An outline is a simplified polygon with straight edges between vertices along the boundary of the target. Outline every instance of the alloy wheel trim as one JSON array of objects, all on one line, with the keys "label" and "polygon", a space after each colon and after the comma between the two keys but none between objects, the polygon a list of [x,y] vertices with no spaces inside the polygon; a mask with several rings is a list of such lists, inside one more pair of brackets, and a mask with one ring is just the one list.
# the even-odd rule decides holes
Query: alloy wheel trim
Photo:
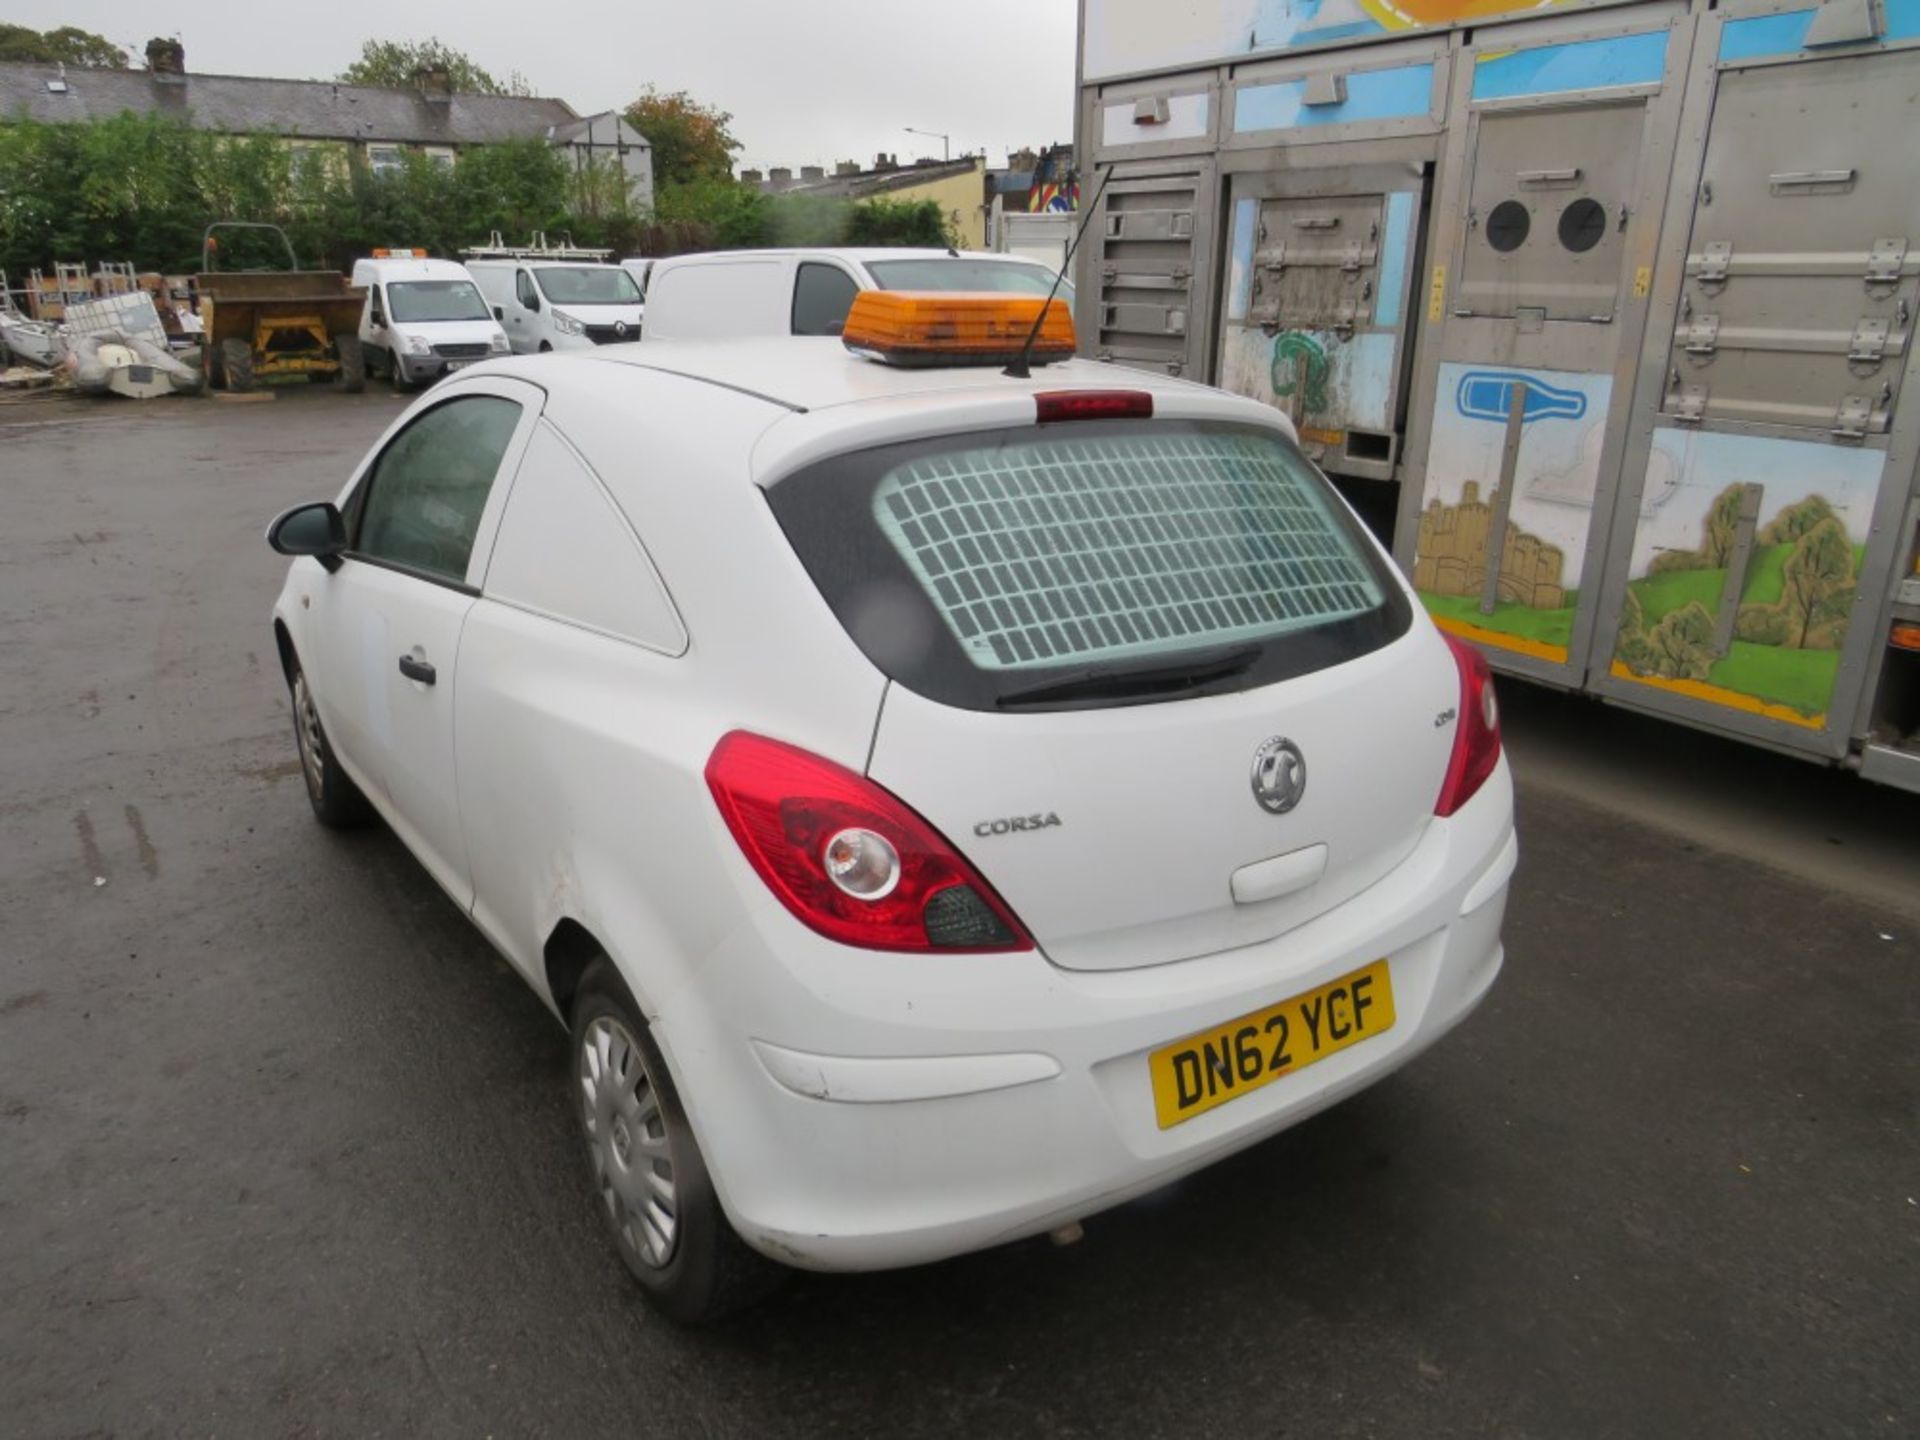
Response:
[{"label": "alloy wheel trim", "polygon": [[658,1092],[636,1038],[620,1019],[602,1014],[590,1022],[579,1043],[582,1118],[597,1190],[615,1232],[630,1252],[651,1269],[662,1269],[671,1263],[678,1246],[679,1224],[671,1145]]}]

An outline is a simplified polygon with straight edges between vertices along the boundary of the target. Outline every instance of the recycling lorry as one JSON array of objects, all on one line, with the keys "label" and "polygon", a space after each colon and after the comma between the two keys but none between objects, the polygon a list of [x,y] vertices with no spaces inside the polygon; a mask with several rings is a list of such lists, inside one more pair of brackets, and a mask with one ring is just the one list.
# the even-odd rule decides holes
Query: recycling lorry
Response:
[{"label": "recycling lorry", "polygon": [[1081,0],[1076,152],[1090,225],[1074,262],[1081,347],[1097,357],[1209,382],[1286,410],[1309,451],[1392,547],[1437,623],[1510,673],[1920,789],[1920,363],[1910,339],[1920,292],[1920,147],[1899,140],[1920,133],[1920,0],[1190,0]]}]

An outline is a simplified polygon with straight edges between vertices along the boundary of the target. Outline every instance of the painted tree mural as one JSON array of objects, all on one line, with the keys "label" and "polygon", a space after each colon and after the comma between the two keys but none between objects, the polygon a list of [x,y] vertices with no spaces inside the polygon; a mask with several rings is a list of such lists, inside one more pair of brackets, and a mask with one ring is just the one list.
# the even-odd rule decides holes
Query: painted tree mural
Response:
[{"label": "painted tree mural", "polygon": [[[1825,498],[1815,495],[1784,509],[1756,533],[1761,546],[1776,549],[1791,546],[1780,566],[1780,594],[1778,600],[1742,604],[1735,615],[1733,639],[1746,643],[1786,649],[1836,650],[1842,646],[1857,590],[1854,547],[1838,514]],[[1704,681],[1720,656],[1713,651],[1714,614],[1699,599],[1690,599],[1648,623],[1641,597],[1630,584],[1619,620],[1614,657],[1636,674]],[[1726,487],[1712,502],[1703,520],[1701,543],[1697,549],[1669,550],[1656,555],[1648,567],[1648,579],[1694,571],[1725,570],[1733,555],[1744,481]]]},{"label": "painted tree mural", "polygon": [[1854,563],[1852,547],[1838,520],[1830,516],[1802,534],[1784,565],[1784,589],[1780,605],[1787,618],[1786,645],[1797,648],[1837,648],[1854,592]]}]

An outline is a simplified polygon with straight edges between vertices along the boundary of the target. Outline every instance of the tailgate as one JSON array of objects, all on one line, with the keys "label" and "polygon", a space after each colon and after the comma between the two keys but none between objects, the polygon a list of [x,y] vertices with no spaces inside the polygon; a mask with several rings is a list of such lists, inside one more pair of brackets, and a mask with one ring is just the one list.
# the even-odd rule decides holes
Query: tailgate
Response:
[{"label": "tailgate", "polygon": [[[1114,969],[1169,962],[1271,939],[1356,896],[1406,857],[1431,821],[1455,730],[1438,717],[1458,705],[1459,675],[1441,640],[1420,626],[1395,645],[1347,664],[1260,689],[1160,704],[1027,715],[990,714],[942,705],[894,685],[888,692],[869,773],[939,827],[1002,895],[1053,962],[1071,969]],[[1268,758],[1273,740],[1291,741],[1305,785],[1292,808],[1274,814],[1256,793],[1256,760]],[[1267,794],[1293,778],[1266,765]]]}]

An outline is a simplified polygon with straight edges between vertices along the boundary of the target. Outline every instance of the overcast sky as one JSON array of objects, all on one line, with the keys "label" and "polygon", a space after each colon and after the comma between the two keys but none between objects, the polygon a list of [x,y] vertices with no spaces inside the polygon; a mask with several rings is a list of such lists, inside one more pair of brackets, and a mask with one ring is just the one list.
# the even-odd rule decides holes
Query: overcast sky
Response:
[{"label": "overcast sky", "polygon": [[583,114],[623,106],[650,83],[665,91],[681,90],[733,114],[739,164],[759,167],[872,160],[878,152],[939,156],[942,142],[905,133],[906,126],[951,134],[953,154],[982,149],[998,165],[1008,148],[1071,140],[1076,0],[966,0],[942,6],[919,0],[713,0],[669,4],[654,0],[571,0],[566,5],[477,4],[470,0],[334,0],[320,4],[244,4],[234,0],[0,0],[0,20],[42,29],[75,24],[140,53],[153,34],[174,33],[185,43],[188,71],[330,79],[353,61],[365,38],[414,40],[436,35],[499,77],[518,69],[538,93],[563,98]]}]

